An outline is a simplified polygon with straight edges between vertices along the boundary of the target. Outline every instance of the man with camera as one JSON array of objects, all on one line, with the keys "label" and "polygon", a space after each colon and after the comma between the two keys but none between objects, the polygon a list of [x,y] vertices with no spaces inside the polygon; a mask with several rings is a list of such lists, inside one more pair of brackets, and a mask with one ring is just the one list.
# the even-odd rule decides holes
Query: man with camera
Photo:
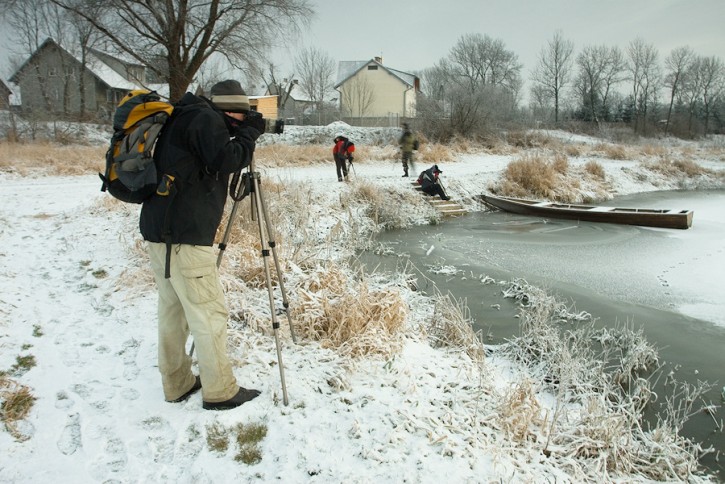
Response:
[{"label": "man with camera", "polygon": [[[170,183],[169,196],[156,195],[142,204],[140,230],[147,244],[158,292],[158,360],[165,400],[180,403],[201,388],[203,397],[203,408],[217,410],[234,408],[257,397],[261,392],[237,386],[226,349],[228,313],[212,247],[224,211],[230,175],[247,167],[251,162],[257,138],[265,131],[265,119],[250,109],[249,100],[238,81],[226,80],[213,85],[209,99],[187,92],[175,106],[172,115],[165,125],[154,152],[157,168]],[[184,348],[190,331],[193,337],[199,365],[199,376],[194,376],[191,370],[191,359]]]}]

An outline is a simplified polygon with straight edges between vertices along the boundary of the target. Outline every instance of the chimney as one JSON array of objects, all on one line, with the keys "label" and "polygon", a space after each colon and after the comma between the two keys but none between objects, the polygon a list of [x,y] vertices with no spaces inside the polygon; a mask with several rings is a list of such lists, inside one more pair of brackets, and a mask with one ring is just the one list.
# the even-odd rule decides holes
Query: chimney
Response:
[{"label": "chimney", "polygon": [[380,64],[384,63],[383,62],[383,60],[382,56],[377,56],[373,59]]}]

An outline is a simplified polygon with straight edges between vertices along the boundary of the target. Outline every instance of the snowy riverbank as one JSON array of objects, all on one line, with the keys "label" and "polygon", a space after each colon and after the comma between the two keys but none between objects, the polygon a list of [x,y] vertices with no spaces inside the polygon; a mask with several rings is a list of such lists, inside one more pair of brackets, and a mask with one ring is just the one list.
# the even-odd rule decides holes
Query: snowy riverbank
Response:
[{"label": "snowy riverbank", "polygon": [[[554,444],[542,452],[558,401],[512,361],[492,353],[481,367],[461,348],[433,348],[426,337],[435,302],[409,288],[405,279],[370,279],[371,288],[395,292],[406,304],[406,331],[400,335],[400,351],[389,357],[352,358],[312,340],[293,345],[282,321],[282,350],[290,405],[282,405],[275,342],[268,332],[235,326],[230,338],[238,383],[262,390],[261,397],[230,412],[202,411],[200,393],[181,404],[164,403],[156,363],[155,292],[138,245],[137,208],[103,202],[96,176],[23,178],[0,174],[0,316],[0,369],[7,371],[12,383],[28,386],[37,400],[30,414],[10,432],[0,432],[0,473],[3,481],[20,483],[62,479],[68,482],[342,482],[346,483],[540,481],[575,482],[597,478],[606,481],[644,481],[644,476],[599,467],[608,460],[561,452]],[[309,237],[318,241],[320,260],[337,259],[347,249],[334,246],[335,233],[359,230],[351,225],[370,223],[356,218],[356,204],[346,202],[346,195],[362,183],[397,193],[412,192],[395,160],[358,160],[351,183],[338,183],[332,162],[293,167],[258,168],[269,191],[304,190],[288,210],[308,213]],[[440,164],[450,194],[471,210],[482,209],[474,197],[496,180],[512,156],[469,153]],[[605,169],[612,192],[621,194],[682,187],[682,181],[648,172],[636,161],[597,159]],[[267,431],[259,446],[261,460],[251,466],[235,460],[239,448],[233,441],[225,451],[214,451],[208,443],[212,428],[233,428],[238,425],[261,424]],[[246,289],[230,294],[231,310],[263,315],[266,304],[264,292]],[[427,223],[432,214],[426,204],[410,203],[416,212],[408,215],[417,223]],[[704,150],[692,156],[703,166],[722,171],[723,159],[710,159]],[[21,356],[34,356],[35,368],[11,370]],[[720,184],[723,177],[701,177],[696,183],[702,187]],[[589,160],[570,158],[573,167]],[[301,285],[292,274],[290,288]],[[684,470],[692,482],[700,479]],[[275,211],[285,203],[273,201]],[[288,234],[287,245],[297,242]]]}]

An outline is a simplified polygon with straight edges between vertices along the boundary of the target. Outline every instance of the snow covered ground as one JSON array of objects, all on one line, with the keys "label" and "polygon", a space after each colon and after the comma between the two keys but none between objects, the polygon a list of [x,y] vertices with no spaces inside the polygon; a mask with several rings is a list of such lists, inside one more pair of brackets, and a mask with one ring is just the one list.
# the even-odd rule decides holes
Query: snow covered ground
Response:
[{"label": "snow covered ground", "polygon": [[[290,404],[282,405],[274,338],[248,328],[230,340],[238,383],[263,391],[260,397],[230,412],[202,411],[200,393],[181,404],[164,403],[156,362],[155,292],[138,250],[137,207],[108,207],[95,176],[22,178],[0,172],[0,366],[14,382],[28,386],[37,399],[31,413],[10,432],[0,431],[0,481],[12,483],[49,482],[293,482],[578,482],[592,477],[568,457],[547,458],[534,441],[515,445],[505,437],[498,405],[522,377],[510,361],[491,355],[482,370],[461,350],[433,349],[423,335],[411,329],[400,353],[391,359],[369,358],[352,360],[308,340],[295,345],[282,330],[282,352]],[[396,189],[405,184],[398,162],[359,160],[351,184],[337,183],[332,162],[297,167],[259,168],[264,178],[286,185],[313,181],[308,209],[322,233],[340,220],[334,204],[359,181]],[[469,154],[440,164],[450,193],[470,209],[482,209],[472,197],[485,191],[512,157],[503,155]],[[268,430],[259,445],[261,460],[252,466],[235,460],[238,449],[234,442],[222,452],[211,449],[207,439],[213,427],[232,428],[238,425],[261,424]],[[637,162],[601,160],[613,190],[621,194],[680,187],[676,181],[637,177]],[[430,319],[432,302],[396,281],[379,281],[381,286],[398,288],[409,307],[407,326],[416,328]],[[346,128],[358,145],[371,141],[364,130],[333,125],[331,134]],[[10,370],[20,356],[33,355],[36,365],[28,371]],[[602,481],[643,480],[601,471]],[[697,159],[702,165],[722,171],[723,159]],[[553,407],[545,395],[539,395],[542,413]],[[293,140],[304,131],[288,126],[287,137]],[[267,304],[261,301],[230,301],[230,305]],[[717,185],[721,180],[701,180],[702,186]],[[430,213],[422,211],[417,222],[425,223]]]}]

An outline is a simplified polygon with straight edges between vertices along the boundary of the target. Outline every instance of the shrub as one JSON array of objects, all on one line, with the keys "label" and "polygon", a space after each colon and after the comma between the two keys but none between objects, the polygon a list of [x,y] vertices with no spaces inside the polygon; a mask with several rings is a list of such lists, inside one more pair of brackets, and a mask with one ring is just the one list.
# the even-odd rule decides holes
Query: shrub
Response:
[{"label": "shrub", "polygon": [[391,356],[401,349],[404,324],[407,312],[407,306],[397,290],[390,288],[372,289],[362,274],[352,275],[336,264],[331,264],[325,267],[319,266],[315,268],[300,282],[301,286],[293,292],[299,295],[292,308],[293,318],[300,333],[311,339],[320,341],[323,347],[335,349],[342,354],[355,357],[375,354]]},{"label": "shrub", "polygon": [[554,156],[554,159],[552,163],[552,168],[558,173],[564,175],[567,173],[569,166],[568,158],[563,154],[557,152]]},{"label": "shrub", "polygon": [[585,164],[584,168],[586,172],[603,180],[605,179],[605,173],[604,169],[601,164],[595,161],[591,160]]},{"label": "shrub", "polygon": [[518,187],[521,191],[540,197],[549,197],[552,193],[556,185],[557,175],[551,164],[546,162],[541,156],[526,154],[519,158],[509,163],[503,174],[504,180],[509,189],[517,191],[515,187]]},{"label": "shrub", "polygon": [[614,145],[608,144],[604,146],[604,152],[606,157],[610,159],[617,160],[624,160],[628,159],[627,151],[625,147],[621,145]]},{"label": "shrub", "polygon": [[0,376],[0,408],[0,419],[4,424],[9,433],[17,440],[23,441],[29,438],[21,433],[17,427],[17,422],[25,418],[29,413],[33,406],[36,399],[32,394],[28,387],[19,384],[13,380],[4,376]]}]

